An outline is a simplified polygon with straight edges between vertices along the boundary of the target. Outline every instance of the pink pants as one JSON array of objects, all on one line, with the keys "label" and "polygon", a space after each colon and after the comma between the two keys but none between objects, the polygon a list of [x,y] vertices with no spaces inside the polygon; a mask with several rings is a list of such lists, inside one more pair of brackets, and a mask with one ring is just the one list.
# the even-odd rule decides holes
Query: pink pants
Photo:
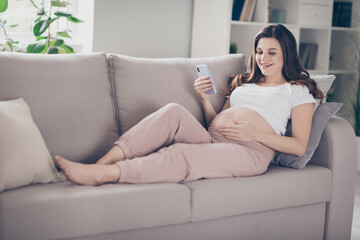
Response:
[{"label": "pink pants", "polygon": [[261,174],[267,171],[268,166],[273,158],[273,154],[269,149],[257,142],[251,142],[247,143],[243,142],[232,141],[225,138],[215,129],[210,128],[208,132],[185,108],[177,104],[168,104],[145,118],[120,137],[118,141],[115,142],[123,151],[127,160],[118,162],[121,172],[119,182],[124,183],[181,182],[189,181],[204,178],[214,178],[229,177],[252,176]]}]

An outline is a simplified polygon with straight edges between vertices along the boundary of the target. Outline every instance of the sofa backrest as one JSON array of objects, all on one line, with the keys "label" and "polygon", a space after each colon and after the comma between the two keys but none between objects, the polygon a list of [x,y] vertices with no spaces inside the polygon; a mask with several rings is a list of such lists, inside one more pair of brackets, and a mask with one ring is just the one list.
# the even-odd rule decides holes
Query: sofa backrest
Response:
[{"label": "sofa backrest", "polygon": [[225,94],[224,90],[227,86],[229,77],[235,74],[245,73],[245,56],[241,54],[228,55],[219,57],[199,58],[164,58],[160,59],[138,58],[112,54],[109,54],[107,59],[110,71],[110,76],[113,88],[113,94],[117,100],[115,104],[117,109],[120,132],[123,133],[145,117],[168,103],[179,103],[188,110],[204,125],[205,121],[198,95],[193,87],[194,81],[198,78],[196,70],[196,65],[203,64],[207,64],[209,68],[217,90],[217,94],[210,97],[216,111],[221,109],[225,101]]},{"label": "sofa backrest", "polygon": [[[44,55],[12,53],[0,53],[0,100],[9,100],[21,97],[28,103],[34,120],[38,127],[52,156],[57,154],[79,162],[94,162],[107,151],[118,137],[118,129],[115,119],[115,114],[110,93],[110,86],[106,61],[106,55],[102,53],[61,55]],[[18,150],[21,151],[21,145]]]},{"label": "sofa backrest", "polygon": [[15,53],[0,53],[0,101],[15,99],[21,97],[28,103],[34,120],[37,125],[52,156],[60,155],[78,162],[93,163],[110,149],[119,136],[146,116],[161,107],[172,102],[181,104],[186,108],[204,125],[204,118],[198,96],[193,87],[194,81],[197,77],[195,66],[199,64],[208,64],[217,89],[218,94],[210,96],[216,111],[220,110],[225,100],[224,89],[227,85],[230,75],[242,73],[245,71],[245,57],[241,54],[198,59],[180,58],[164,59],[148,59],[101,53],[58,55],[29,54]]}]

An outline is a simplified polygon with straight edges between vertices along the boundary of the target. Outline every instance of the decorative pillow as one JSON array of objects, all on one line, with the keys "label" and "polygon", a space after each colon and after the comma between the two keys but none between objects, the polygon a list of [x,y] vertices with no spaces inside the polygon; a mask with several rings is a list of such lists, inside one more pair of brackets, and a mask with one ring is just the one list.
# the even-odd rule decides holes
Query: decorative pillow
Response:
[{"label": "decorative pillow", "polygon": [[22,98],[9,101],[0,101],[0,192],[6,189],[10,189],[34,183],[43,183],[56,182],[62,180],[61,176],[57,171],[47,148],[39,130],[33,120],[28,106]]},{"label": "decorative pillow", "polygon": [[[304,168],[307,163],[309,162],[315,151],[320,141],[323,132],[328,122],[332,116],[334,116],[337,111],[341,108],[343,104],[334,102],[330,102],[326,103],[321,103],[314,113],[311,130],[310,137],[307,149],[304,155],[300,157],[290,154],[285,153],[277,152],[274,158],[273,163],[288,167],[299,169]],[[285,134],[287,136],[291,136],[291,122],[289,122],[287,130]]]},{"label": "decorative pillow", "polygon": [[[336,77],[335,75],[318,75],[316,76],[309,76],[314,80],[315,80],[320,90],[323,92],[323,93],[325,97]],[[318,99],[316,99],[317,102],[315,106],[315,110],[318,107],[321,101]]]}]

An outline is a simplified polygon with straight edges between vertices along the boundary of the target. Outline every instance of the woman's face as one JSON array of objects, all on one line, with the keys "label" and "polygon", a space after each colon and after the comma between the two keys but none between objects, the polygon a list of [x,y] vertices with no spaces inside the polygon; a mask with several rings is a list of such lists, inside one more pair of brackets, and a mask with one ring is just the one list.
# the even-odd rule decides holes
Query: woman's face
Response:
[{"label": "woman's face", "polygon": [[277,39],[273,38],[261,38],[258,42],[256,50],[256,60],[257,64],[261,71],[264,76],[267,77],[273,76],[276,77],[281,77],[282,75],[283,59],[283,54],[281,46]]}]

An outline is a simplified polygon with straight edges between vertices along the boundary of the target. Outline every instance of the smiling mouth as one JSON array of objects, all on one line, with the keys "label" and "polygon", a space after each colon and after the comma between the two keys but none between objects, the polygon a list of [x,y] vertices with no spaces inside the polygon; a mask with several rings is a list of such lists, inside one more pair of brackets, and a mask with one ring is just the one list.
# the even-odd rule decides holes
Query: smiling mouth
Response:
[{"label": "smiling mouth", "polygon": [[261,62],[261,66],[264,68],[268,68],[272,66],[272,64],[262,63]]}]

